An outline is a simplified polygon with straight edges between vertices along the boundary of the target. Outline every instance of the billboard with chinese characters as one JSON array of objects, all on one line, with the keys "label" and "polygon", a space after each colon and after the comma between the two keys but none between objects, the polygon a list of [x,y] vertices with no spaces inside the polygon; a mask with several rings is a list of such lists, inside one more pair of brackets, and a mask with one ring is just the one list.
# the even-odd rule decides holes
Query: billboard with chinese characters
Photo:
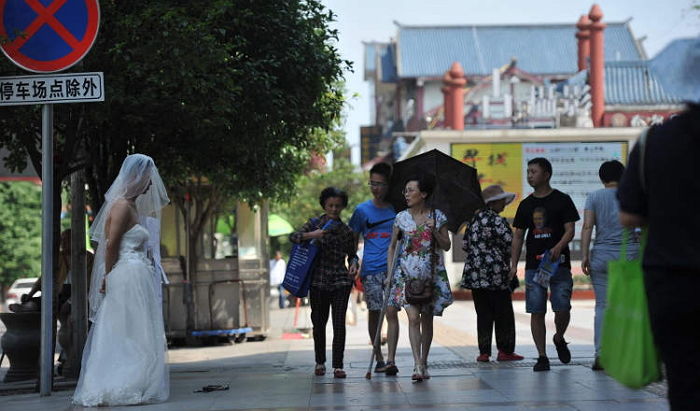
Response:
[{"label": "billboard with chinese characters", "polygon": [[580,237],[583,213],[587,193],[603,187],[598,176],[599,167],[604,161],[618,160],[626,165],[628,149],[628,141],[605,141],[603,142],[558,142],[534,143],[451,143],[451,156],[467,164],[477,168],[482,189],[492,184],[500,184],[507,191],[516,193],[516,200],[504,210],[502,215],[510,219],[514,218],[518,203],[533,191],[527,182],[527,161],[537,157],[545,157],[552,163],[553,171],[551,186],[571,196],[581,216],[576,228],[576,239]]}]

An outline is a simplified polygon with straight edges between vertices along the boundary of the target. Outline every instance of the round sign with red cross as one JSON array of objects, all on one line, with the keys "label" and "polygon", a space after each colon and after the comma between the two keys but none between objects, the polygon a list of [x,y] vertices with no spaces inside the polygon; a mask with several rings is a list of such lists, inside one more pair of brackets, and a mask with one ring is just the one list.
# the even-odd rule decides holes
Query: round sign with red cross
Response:
[{"label": "round sign with red cross", "polygon": [[0,0],[0,47],[5,55],[17,65],[26,70],[42,73],[57,72],[68,68],[80,61],[92,47],[97,35],[99,24],[99,5],[97,0]]}]

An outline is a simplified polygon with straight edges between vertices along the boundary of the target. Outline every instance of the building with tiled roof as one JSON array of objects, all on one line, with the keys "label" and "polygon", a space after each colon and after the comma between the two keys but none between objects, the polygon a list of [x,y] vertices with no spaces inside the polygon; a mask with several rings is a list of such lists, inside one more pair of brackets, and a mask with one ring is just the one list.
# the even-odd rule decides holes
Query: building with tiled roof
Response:
[{"label": "building with tiled roof", "polygon": [[[388,151],[392,133],[445,128],[524,128],[576,126],[637,126],[659,121],[682,108],[678,99],[664,91],[647,65],[648,57],[641,40],[635,37],[629,21],[601,23],[602,13],[596,5],[590,15],[597,13],[595,24],[585,15],[577,23],[557,24],[427,26],[397,25],[397,36],[390,41],[365,43],[364,76],[373,89],[374,105],[370,127],[362,127],[363,160],[371,158],[379,151]],[[602,62],[598,62],[602,74],[592,77],[591,35],[594,24],[603,36]],[[448,99],[450,76],[448,70],[456,63],[464,74],[465,86],[451,86],[456,93]],[[658,58],[669,58],[673,51],[663,50]],[[449,116],[465,120],[453,124]],[[594,88],[595,78],[604,79]],[[449,100],[462,102],[450,107]]]}]

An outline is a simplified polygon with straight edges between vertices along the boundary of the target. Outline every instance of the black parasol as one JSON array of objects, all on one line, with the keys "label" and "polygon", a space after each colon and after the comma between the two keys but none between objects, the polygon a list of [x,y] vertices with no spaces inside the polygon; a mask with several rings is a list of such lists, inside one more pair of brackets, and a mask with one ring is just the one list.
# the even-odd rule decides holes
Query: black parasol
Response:
[{"label": "black parasol", "polygon": [[406,204],[402,191],[408,178],[426,173],[435,177],[436,186],[429,204],[433,208],[440,209],[447,217],[449,230],[455,233],[463,223],[471,218],[476,210],[484,206],[476,169],[465,164],[445,154],[435,149],[394,164],[389,194],[389,200],[397,212],[406,209]]}]

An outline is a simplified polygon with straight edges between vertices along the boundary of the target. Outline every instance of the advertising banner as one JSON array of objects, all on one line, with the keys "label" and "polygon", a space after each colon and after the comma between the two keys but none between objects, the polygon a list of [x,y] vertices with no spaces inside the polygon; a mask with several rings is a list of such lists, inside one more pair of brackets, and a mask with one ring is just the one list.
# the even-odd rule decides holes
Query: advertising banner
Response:
[{"label": "advertising banner", "polygon": [[579,212],[581,218],[576,227],[576,239],[580,238],[583,215],[583,210],[588,193],[603,187],[598,176],[599,167],[605,161],[618,160],[626,165],[628,149],[628,141],[617,142],[566,142],[544,143],[460,143],[451,145],[451,156],[472,166],[477,168],[479,179],[482,189],[492,184],[501,184],[505,191],[517,193],[515,201],[505,209],[502,215],[510,220],[514,218],[519,202],[533,191],[527,182],[527,161],[537,157],[545,157],[552,163],[553,171],[551,182],[552,187],[570,195]]}]

